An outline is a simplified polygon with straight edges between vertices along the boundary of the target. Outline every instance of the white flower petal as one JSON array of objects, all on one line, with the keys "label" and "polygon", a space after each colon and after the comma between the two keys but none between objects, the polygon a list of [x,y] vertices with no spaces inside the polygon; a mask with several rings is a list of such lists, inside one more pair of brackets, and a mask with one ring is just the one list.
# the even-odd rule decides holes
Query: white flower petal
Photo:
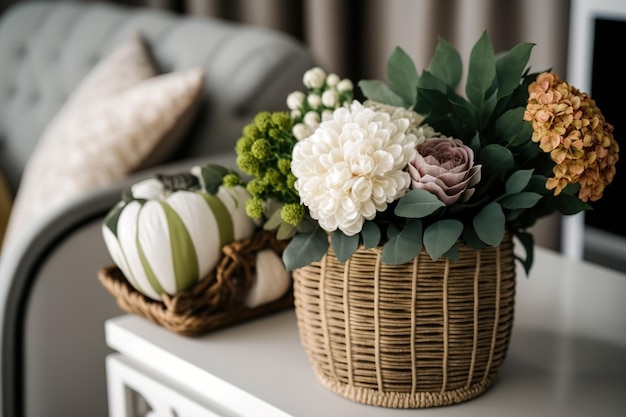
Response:
[{"label": "white flower petal", "polygon": [[372,220],[378,211],[385,211],[387,205],[405,194],[411,183],[409,174],[404,171],[408,164],[415,156],[416,136],[408,133],[411,124],[407,118],[398,117],[394,119],[387,112],[374,110],[354,101],[349,107],[336,109],[330,117],[325,119],[313,134],[299,142],[293,149],[291,170],[296,177],[295,187],[303,203],[307,206],[312,217],[317,220],[322,228],[328,231],[339,229],[348,235],[359,233],[365,220]]}]

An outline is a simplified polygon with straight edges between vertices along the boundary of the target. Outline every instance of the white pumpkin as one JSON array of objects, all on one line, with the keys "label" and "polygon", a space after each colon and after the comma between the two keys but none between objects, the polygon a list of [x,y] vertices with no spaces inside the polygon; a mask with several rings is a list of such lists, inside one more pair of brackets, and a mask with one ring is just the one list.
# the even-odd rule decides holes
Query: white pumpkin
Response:
[{"label": "white pumpkin", "polygon": [[284,295],[289,289],[291,285],[291,275],[286,269],[280,257],[272,249],[266,249],[259,251],[256,255],[256,274],[253,284],[247,294],[244,304],[246,307],[252,309],[276,300]]},{"label": "white pumpkin", "polygon": [[[160,180],[152,178],[138,183],[131,187],[129,196],[112,208],[102,226],[104,241],[113,260],[135,289],[153,299],[160,300],[162,292],[172,295],[178,292],[187,290],[204,277],[216,266],[221,256],[221,249],[226,244],[252,236],[257,226],[245,213],[245,201],[251,197],[242,185],[230,188],[219,186],[215,194],[208,193],[204,186],[187,189],[168,190]],[[204,184],[202,179],[195,184]]]}]

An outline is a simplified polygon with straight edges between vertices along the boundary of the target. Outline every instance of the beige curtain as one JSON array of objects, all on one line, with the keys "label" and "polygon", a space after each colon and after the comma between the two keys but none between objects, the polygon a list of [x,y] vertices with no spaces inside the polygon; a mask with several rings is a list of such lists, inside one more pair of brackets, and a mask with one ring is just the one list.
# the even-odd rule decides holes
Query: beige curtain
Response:
[{"label": "beige curtain", "polygon": [[117,0],[118,3],[145,5],[173,10],[180,13],[219,17],[273,28],[289,33],[307,44],[325,69],[353,79],[384,77],[386,59],[396,46],[400,46],[412,56],[419,70],[426,67],[440,36],[457,47],[464,57],[468,56],[472,45],[486,29],[497,52],[510,48],[520,42],[536,42],[531,63],[535,69],[552,68],[555,72],[565,75],[570,0]]}]

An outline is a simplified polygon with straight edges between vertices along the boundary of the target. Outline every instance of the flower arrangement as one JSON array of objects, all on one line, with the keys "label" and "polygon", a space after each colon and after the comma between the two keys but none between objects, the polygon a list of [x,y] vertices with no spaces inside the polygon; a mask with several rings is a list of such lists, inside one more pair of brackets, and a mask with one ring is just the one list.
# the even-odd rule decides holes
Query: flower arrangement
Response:
[{"label": "flower arrangement", "polygon": [[302,77],[306,92],[294,92],[286,98],[289,111],[261,112],[245,127],[236,147],[237,165],[249,178],[232,173],[223,178],[226,185],[245,185],[251,196],[246,205],[247,214],[289,241],[282,258],[290,271],[320,259],[331,245],[338,259],[344,263],[361,244],[368,248],[382,245],[382,262],[397,265],[409,261],[424,248],[434,261],[443,256],[457,260],[456,244],[460,241],[476,249],[500,244],[507,231],[520,240],[527,254],[521,261],[528,272],[532,264],[534,239],[527,231],[539,218],[555,212],[569,215],[591,208],[614,178],[619,150],[612,128],[592,99],[549,71],[532,73],[527,65],[534,45],[526,42],[496,56],[485,31],[472,48],[463,97],[458,90],[463,70],[460,53],[441,38],[429,67],[419,75],[410,57],[400,48],[396,48],[387,62],[388,83],[378,80],[362,80],[357,84],[366,100],[355,100],[353,83],[315,67]]}]

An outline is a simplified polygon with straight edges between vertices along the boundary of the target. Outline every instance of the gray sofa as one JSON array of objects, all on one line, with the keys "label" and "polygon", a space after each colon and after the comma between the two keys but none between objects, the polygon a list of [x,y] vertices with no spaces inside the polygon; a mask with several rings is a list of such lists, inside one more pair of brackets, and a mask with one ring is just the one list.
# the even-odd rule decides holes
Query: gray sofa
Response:
[{"label": "gray sofa", "polygon": [[31,2],[22,0],[0,16],[0,167],[14,192],[18,191],[22,172],[42,132],[72,90],[96,63],[94,57],[106,54],[133,31],[140,30],[162,72],[169,72],[199,65],[206,69],[206,81],[199,110],[184,141],[164,162],[83,194],[22,229],[19,238],[0,253],[1,407],[3,417],[41,416],[107,416],[105,358],[109,351],[105,345],[103,324],[106,319],[123,313],[97,279],[97,269],[112,262],[105,247],[100,228],[103,217],[118,200],[123,187],[156,173],[174,172],[209,161],[232,165],[234,161],[233,148],[242,128],[260,110],[286,109],[285,98],[289,92],[302,88],[302,74],[315,62],[303,45],[283,34],[256,27],[209,19],[175,15],[155,9],[136,9],[104,3]]}]

